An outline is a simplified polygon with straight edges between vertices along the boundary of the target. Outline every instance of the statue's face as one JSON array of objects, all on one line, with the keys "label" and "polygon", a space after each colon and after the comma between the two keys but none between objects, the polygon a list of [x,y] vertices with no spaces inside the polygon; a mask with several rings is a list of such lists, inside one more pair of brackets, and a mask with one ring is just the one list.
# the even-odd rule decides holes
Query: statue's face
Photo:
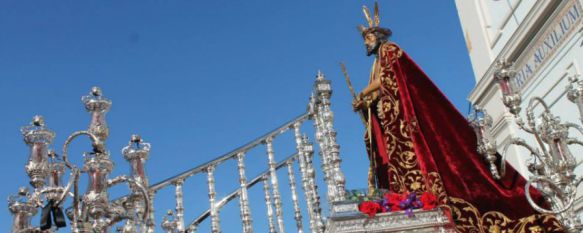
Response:
[{"label": "statue's face", "polygon": [[373,33],[367,33],[364,37],[364,41],[367,52],[367,56],[371,56],[372,54],[376,54],[377,51],[380,44],[378,39],[376,35]]}]

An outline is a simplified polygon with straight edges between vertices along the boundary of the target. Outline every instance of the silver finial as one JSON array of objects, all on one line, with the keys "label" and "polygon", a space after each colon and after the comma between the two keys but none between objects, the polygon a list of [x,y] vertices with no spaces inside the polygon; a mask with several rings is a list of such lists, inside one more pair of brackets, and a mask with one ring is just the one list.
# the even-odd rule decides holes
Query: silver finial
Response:
[{"label": "silver finial", "polygon": [[494,75],[499,79],[506,78],[513,78],[516,76],[516,72],[513,67],[514,65],[514,63],[506,61],[507,60],[500,60],[496,62],[496,65],[497,69]]},{"label": "silver finial", "polygon": [[33,118],[32,123],[33,125],[38,126],[44,126],[44,118],[40,115],[35,115]]},{"label": "silver finial", "polygon": [[57,158],[58,155],[57,154],[53,149],[49,149],[48,152],[48,157],[53,159]]},{"label": "silver finial", "polygon": [[94,86],[93,88],[92,86],[91,92],[90,94],[94,96],[102,96],[102,92],[100,88],[96,86]]},{"label": "silver finial", "polygon": [[316,80],[323,80],[325,78],[323,72],[322,74],[321,70],[318,70],[316,78],[318,79]]},{"label": "silver finial", "polygon": [[20,188],[19,186],[18,195],[23,196],[27,196],[29,193],[29,188],[24,186],[21,186]]},{"label": "silver finial", "polygon": [[131,137],[131,142],[138,143],[142,141],[141,136],[137,134],[133,134]]}]

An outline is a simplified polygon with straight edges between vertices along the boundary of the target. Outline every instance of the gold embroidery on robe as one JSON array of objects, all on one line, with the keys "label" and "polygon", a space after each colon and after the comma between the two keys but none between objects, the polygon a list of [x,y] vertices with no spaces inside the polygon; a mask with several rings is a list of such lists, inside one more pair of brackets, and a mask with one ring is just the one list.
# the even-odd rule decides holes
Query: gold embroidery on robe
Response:
[{"label": "gold embroidery on robe", "polygon": [[[417,125],[416,121],[406,122],[399,96],[399,91],[393,68],[394,62],[402,56],[402,50],[395,44],[388,43],[382,45],[380,49],[380,59],[389,59],[388,66],[381,67],[382,61],[377,60],[371,78],[381,78],[382,92],[378,101],[376,115],[379,119],[387,150],[386,152],[389,157],[388,169],[390,174],[389,181],[389,191],[400,193],[407,192],[414,192],[421,193],[430,190],[437,198],[438,202],[449,210],[456,225],[456,230],[460,232],[498,233],[507,232],[561,232],[562,229],[557,219],[551,215],[534,215],[514,220],[497,211],[490,211],[482,214],[474,205],[460,198],[452,197],[447,194],[441,176],[436,172],[431,172],[424,176],[420,169],[411,138],[411,131],[416,129]],[[368,142],[367,147],[374,156],[379,156],[370,147]]]}]

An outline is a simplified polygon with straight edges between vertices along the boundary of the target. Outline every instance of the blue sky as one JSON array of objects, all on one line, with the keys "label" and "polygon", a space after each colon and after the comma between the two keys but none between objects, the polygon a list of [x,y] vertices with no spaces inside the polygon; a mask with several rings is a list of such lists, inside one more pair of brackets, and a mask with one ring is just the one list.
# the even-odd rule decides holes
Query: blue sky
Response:
[{"label": "blue sky", "polygon": [[[57,132],[54,147],[60,149],[67,136],[74,131],[86,129],[89,119],[80,102],[80,97],[87,94],[92,86],[101,86],[105,96],[114,101],[108,118],[112,134],[107,144],[116,165],[112,176],[127,173],[129,169],[120,152],[134,132],[152,144],[152,152],[146,168],[153,183],[209,160],[249,141],[304,112],[317,70],[321,70],[333,83],[333,110],[348,188],[365,188],[368,163],[362,140],[363,128],[357,115],[351,112],[351,98],[338,64],[341,60],[346,64],[356,89],[360,91],[366,84],[373,58],[367,57],[356,25],[365,23],[361,8],[362,4],[372,5],[373,1],[186,1],[30,1],[4,0],[0,3],[0,144],[1,152],[0,175],[4,177],[0,197],[7,197],[29,181],[23,168],[29,154],[18,129],[29,122],[33,115],[42,113],[48,126]],[[382,25],[393,29],[393,40],[402,46],[465,115],[468,107],[466,97],[474,84],[474,79],[453,1],[380,1]],[[187,222],[207,207],[205,176],[197,176],[185,189]],[[235,164],[230,162],[218,171],[219,195],[229,193],[236,185]],[[224,232],[240,232],[238,206],[235,202],[222,212]],[[256,196],[251,200],[256,232],[265,232],[263,196]],[[265,169],[265,151],[259,148],[249,155],[249,177]],[[90,149],[87,139],[72,144],[71,152],[74,162],[80,166],[82,152]],[[161,214],[175,205],[170,198],[161,197],[156,200],[159,224]],[[282,158],[294,150],[288,142],[276,143],[276,158]],[[7,229],[12,219],[6,209],[0,212],[0,226]],[[173,196],[173,190],[164,190],[160,195]],[[294,225],[289,220],[286,227],[292,231]],[[121,188],[111,195],[116,196],[125,189]],[[281,141],[292,141],[290,134]],[[286,214],[292,213],[287,204]],[[280,180],[287,179],[282,172]],[[285,197],[287,190],[282,188]]]}]

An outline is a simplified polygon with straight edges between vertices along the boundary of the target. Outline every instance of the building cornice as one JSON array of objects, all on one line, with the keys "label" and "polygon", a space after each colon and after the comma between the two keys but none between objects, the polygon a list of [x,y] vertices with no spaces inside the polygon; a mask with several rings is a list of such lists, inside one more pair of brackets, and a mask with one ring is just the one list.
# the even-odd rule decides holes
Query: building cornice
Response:
[{"label": "building cornice", "polygon": [[[514,61],[526,50],[532,45],[531,43],[535,37],[539,37],[541,33],[546,29],[553,20],[548,20],[553,18],[552,15],[557,13],[557,8],[562,9],[569,1],[561,1],[553,0],[551,1],[536,1],[536,2],[524,19],[494,60],[495,61],[504,59],[510,61]],[[486,99],[485,94],[491,91],[490,89],[494,88],[495,84],[493,76],[495,69],[495,62],[492,62],[489,67],[473,89],[468,97],[469,101],[479,105]]]}]

